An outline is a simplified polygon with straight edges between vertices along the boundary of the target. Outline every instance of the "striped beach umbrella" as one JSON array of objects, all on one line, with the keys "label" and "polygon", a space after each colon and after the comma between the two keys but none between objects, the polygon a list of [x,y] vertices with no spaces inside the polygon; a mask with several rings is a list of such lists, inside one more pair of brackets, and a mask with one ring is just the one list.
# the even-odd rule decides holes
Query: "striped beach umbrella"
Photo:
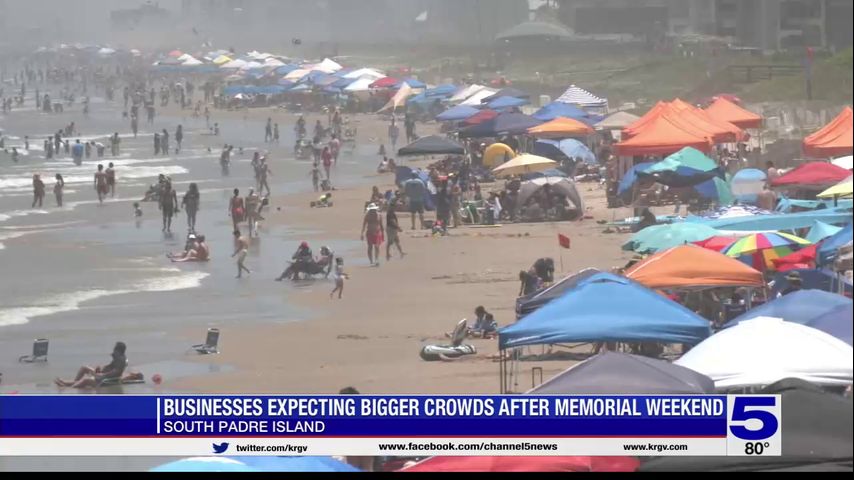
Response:
[{"label": "striped beach umbrella", "polygon": [[780,232],[755,234],[744,237],[734,243],[722,252],[729,257],[736,258],[758,270],[773,270],[775,266],[773,260],[779,258],[784,257],[803,247],[810,245],[809,241],[793,235]]}]

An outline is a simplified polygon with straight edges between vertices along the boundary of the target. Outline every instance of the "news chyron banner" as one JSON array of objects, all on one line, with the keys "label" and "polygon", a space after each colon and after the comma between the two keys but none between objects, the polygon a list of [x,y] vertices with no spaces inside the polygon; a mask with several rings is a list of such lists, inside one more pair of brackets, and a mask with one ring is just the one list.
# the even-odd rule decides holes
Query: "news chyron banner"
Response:
[{"label": "news chyron banner", "polygon": [[252,456],[316,456],[337,455],[360,456],[484,456],[781,456],[781,397],[762,395],[736,396],[206,396],[0,396],[0,456]]}]

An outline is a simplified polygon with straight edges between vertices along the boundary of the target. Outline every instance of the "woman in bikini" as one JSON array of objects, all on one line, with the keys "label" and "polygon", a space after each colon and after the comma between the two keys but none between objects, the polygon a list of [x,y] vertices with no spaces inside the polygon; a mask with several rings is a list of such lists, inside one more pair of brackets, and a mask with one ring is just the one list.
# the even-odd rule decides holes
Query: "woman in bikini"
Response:
[{"label": "woman in bikini", "polygon": [[244,200],[240,195],[239,189],[234,189],[233,194],[234,194],[229,203],[229,214],[232,218],[233,226],[233,230],[239,230],[238,225],[244,220],[246,211]]}]

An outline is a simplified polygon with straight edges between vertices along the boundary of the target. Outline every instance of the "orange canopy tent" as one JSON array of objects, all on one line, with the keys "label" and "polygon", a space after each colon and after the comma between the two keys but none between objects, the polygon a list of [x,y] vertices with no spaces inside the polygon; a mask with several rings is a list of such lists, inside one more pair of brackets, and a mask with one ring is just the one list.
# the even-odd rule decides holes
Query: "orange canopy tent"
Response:
[{"label": "orange canopy tent", "polygon": [[579,121],[564,117],[560,117],[551,121],[529,129],[528,133],[534,136],[542,138],[564,138],[572,136],[579,136],[588,135],[594,133],[593,129],[587,125]]},{"label": "orange canopy tent", "polygon": [[624,140],[636,134],[646,126],[657,119],[667,108],[667,102],[658,102],[657,104],[639,119],[624,128],[621,136]]},{"label": "orange canopy tent", "polygon": [[743,140],[745,135],[742,129],[726,121],[718,120],[712,117],[702,110],[692,105],[677,98],[670,105],[683,119],[691,123],[698,128],[708,132],[712,139],[717,143],[737,142]]},{"label": "orange canopy tent", "polygon": [[803,145],[805,154],[811,157],[820,158],[826,158],[849,155],[854,151],[854,146],[852,146],[852,136],[854,133],[854,114],[851,107],[846,107],[836,118],[827,125],[818,131],[804,139]]},{"label": "orange canopy tent", "polygon": [[637,134],[626,140],[615,145],[618,154],[622,156],[657,155],[672,154],[686,147],[691,147],[707,153],[711,150],[712,140],[705,133],[681,119],[672,112],[665,112],[657,118],[646,124]]},{"label": "orange canopy tent", "polygon": [[635,265],[626,273],[626,277],[652,289],[688,289],[726,287],[765,287],[762,273],[735,259],[714,251],[694,245],[684,245],[654,255]]},{"label": "orange canopy tent", "polygon": [[730,101],[722,97],[717,97],[714,102],[705,109],[706,113],[713,118],[727,122],[743,129],[756,128],[762,128],[763,120],[761,116],[749,111]]}]

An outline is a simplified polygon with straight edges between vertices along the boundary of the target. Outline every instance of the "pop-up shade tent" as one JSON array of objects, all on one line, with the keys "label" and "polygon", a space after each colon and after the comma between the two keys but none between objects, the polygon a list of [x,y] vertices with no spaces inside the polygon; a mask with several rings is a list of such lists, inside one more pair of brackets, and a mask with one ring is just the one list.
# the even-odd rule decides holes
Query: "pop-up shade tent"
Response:
[{"label": "pop-up shade tent", "polygon": [[435,119],[439,121],[460,121],[468,119],[481,112],[482,111],[473,107],[459,105],[451,108],[440,114]]},{"label": "pop-up shade tent", "polygon": [[653,342],[695,345],[710,334],[709,322],[686,308],[628,279],[607,273],[594,275],[560,297],[508,327],[501,329],[499,333],[499,347],[503,349],[532,345],[584,342]]},{"label": "pop-up shade tent", "polygon": [[762,191],[764,186],[767,181],[767,177],[766,173],[758,169],[749,168],[740,170],[734,175],[730,181],[730,185],[733,195],[741,202],[755,204],[758,194]]},{"label": "pop-up shade tent", "polygon": [[818,131],[804,139],[803,144],[803,148],[806,155],[816,158],[828,158],[851,154],[854,149],[852,137],[854,134],[854,113],[850,107],[845,107],[841,113],[832,121],[827,125]]},{"label": "pop-up shade tent", "polygon": [[761,317],[781,318],[785,321],[802,324],[807,324],[812,320],[833,310],[838,307],[852,304],[852,300],[840,295],[819,290],[800,290],[771,301],[748,311],[727,323],[723,328],[730,328],[742,322]]},{"label": "pop-up shade tent", "polygon": [[[839,249],[845,245],[852,242],[852,227],[854,223],[848,223],[848,225],[842,230],[836,234],[826,239],[818,249],[817,254],[817,265],[826,265],[833,261]],[[850,212],[849,214],[849,221],[850,219]]]},{"label": "pop-up shade tent", "polygon": [[559,117],[551,121],[530,129],[528,133],[539,138],[554,138],[558,139],[572,137],[583,137],[594,133],[594,130],[588,125],[578,120],[564,117]]},{"label": "pop-up shade tent", "polygon": [[707,114],[716,119],[727,122],[744,129],[754,129],[762,127],[763,120],[761,116],[749,111],[738,105],[722,97],[717,97],[705,110]]},{"label": "pop-up shade tent", "polygon": [[516,302],[516,313],[519,318],[527,315],[559,297],[569,290],[576,287],[579,283],[593,276],[602,272],[596,269],[589,268],[568,276],[559,281],[548,288],[523,297],[518,298]]},{"label": "pop-up shade tent", "polygon": [[627,277],[649,288],[658,289],[697,289],[723,287],[754,287],[761,288],[765,286],[763,274],[737,260],[717,252],[694,245],[685,245],[661,252],[635,265],[626,272]]},{"label": "pop-up shade tent", "polygon": [[745,321],[734,327],[721,331],[693,348],[678,360],[677,364],[707,375],[714,380],[717,390],[766,386],[786,378],[799,378],[818,385],[831,386],[843,386],[851,384],[854,377],[854,351],[850,345],[828,334],[813,328],[775,318],[762,317]]},{"label": "pop-up shade tent", "polygon": [[718,231],[704,224],[687,222],[650,226],[634,234],[631,239],[622,246],[623,250],[646,254],[668,249],[705,240],[718,235]]},{"label": "pop-up shade tent", "polygon": [[599,130],[621,130],[641,118],[630,113],[620,111],[622,112],[617,112],[606,117],[594,125],[595,128]]},{"label": "pop-up shade tent", "polygon": [[570,201],[577,211],[584,213],[584,203],[575,183],[571,179],[564,177],[541,177],[522,182],[517,201],[519,205],[525,205],[529,199],[549,184],[552,194],[559,194],[564,196]]},{"label": "pop-up shade tent", "polygon": [[586,108],[607,108],[608,104],[608,100],[599,97],[582,88],[572,85],[560,96],[556,100],[556,102],[580,106]]},{"label": "pop-up shade tent", "polygon": [[557,161],[565,159],[572,160],[579,159],[584,163],[591,165],[597,165],[597,160],[593,153],[587,146],[575,139],[551,140],[539,140],[534,143],[534,154],[547,157]]},{"label": "pop-up shade tent", "polygon": [[434,135],[421,138],[410,144],[402,148],[398,152],[398,156],[439,155],[461,155],[465,153],[465,148],[461,145],[444,137]]},{"label": "pop-up shade tent", "polygon": [[837,394],[826,392],[811,384],[797,379],[786,379],[769,386],[758,393],[765,395],[781,395],[782,413],[779,426],[784,433],[782,440],[782,456],[706,457],[660,457],[644,462],[638,471],[651,472],[707,472],[711,471],[730,472],[762,471],[825,472],[830,471],[851,472],[854,425],[852,400]]},{"label": "pop-up shade tent", "polygon": [[704,375],[666,361],[640,356],[611,352],[604,352],[570,368],[526,393],[541,395],[666,395],[709,394],[714,393],[715,386],[713,381]]},{"label": "pop-up shade tent", "polygon": [[[622,156],[659,155],[675,153],[686,147],[692,147],[703,152],[711,151],[712,139],[703,133],[687,126],[684,121],[678,119],[675,113],[665,113],[657,117],[647,124],[637,133],[630,138],[614,145],[617,152]],[[624,130],[623,138],[627,137]]]},{"label": "pop-up shade tent", "polygon": [[532,115],[533,117],[546,122],[561,118],[569,118],[583,123],[589,126],[595,124],[603,118],[599,116],[592,115],[576,106],[557,102],[553,102],[544,106]]},{"label": "pop-up shade tent", "polygon": [[799,166],[783,175],[782,175],[771,181],[772,187],[793,187],[804,189],[823,190],[847,179],[852,174],[847,170],[827,162],[809,162]]},{"label": "pop-up shade tent", "polygon": [[504,135],[514,135],[525,134],[531,128],[541,124],[542,122],[529,116],[519,113],[501,113],[491,120],[486,121],[477,125],[461,130],[459,134],[461,138],[473,138],[496,137]]}]

